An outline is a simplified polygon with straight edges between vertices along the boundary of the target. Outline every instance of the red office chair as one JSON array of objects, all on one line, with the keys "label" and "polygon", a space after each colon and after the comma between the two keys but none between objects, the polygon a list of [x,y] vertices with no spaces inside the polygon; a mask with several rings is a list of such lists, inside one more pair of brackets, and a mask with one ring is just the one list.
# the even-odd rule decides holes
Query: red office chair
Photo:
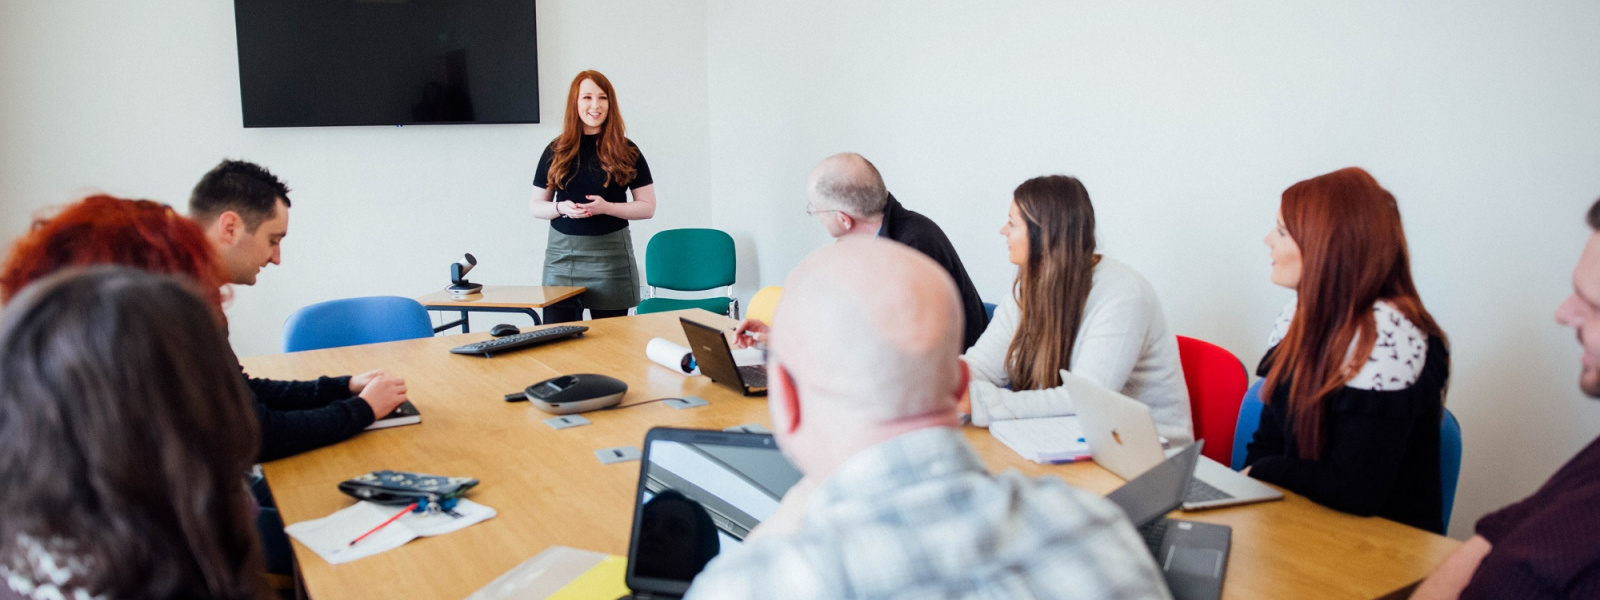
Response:
[{"label": "red office chair", "polygon": [[1225,465],[1230,464],[1235,431],[1240,405],[1249,383],[1247,372],[1242,362],[1228,350],[1208,342],[1179,335],[1177,339],[1182,366],[1190,399],[1192,416],[1196,438],[1206,442],[1203,454]]}]

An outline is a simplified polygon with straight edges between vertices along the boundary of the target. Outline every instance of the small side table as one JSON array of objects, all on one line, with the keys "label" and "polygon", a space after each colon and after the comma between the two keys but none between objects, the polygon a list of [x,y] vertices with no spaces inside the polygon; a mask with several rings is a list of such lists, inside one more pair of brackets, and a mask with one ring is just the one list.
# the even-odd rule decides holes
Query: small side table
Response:
[{"label": "small side table", "polygon": [[441,290],[415,299],[430,311],[459,311],[460,318],[433,328],[435,333],[459,326],[463,333],[469,333],[468,312],[479,312],[521,313],[531,316],[536,325],[543,324],[537,309],[577,296],[587,290],[583,287],[485,285],[480,293],[463,300],[453,299],[448,291]]}]

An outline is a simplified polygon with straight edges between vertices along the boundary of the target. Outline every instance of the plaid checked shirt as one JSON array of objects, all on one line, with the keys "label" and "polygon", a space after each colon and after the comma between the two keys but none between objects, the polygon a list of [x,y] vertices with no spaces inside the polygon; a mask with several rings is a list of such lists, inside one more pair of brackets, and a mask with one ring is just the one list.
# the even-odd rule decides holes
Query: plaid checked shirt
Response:
[{"label": "plaid checked shirt", "polygon": [[816,599],[1022,599],[1029,598],[1170,599],[1161,574],[1142,541],[1121,511],[1104,499],[1069,486],[1055,478],[1029,479],[1014,471],[992,477],[957,429],[929,428],[902,435],[851,458],[817,489],[797,533],[766,535],[714,559],[694,581],[685,600]]}]

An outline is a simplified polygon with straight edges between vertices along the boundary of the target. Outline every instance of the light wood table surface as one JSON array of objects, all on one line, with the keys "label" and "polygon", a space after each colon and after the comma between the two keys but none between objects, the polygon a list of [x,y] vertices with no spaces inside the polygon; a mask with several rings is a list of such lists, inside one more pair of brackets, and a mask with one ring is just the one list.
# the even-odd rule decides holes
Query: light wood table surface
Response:
[{"label": "light wood table surface", "polygon": [[[499,511],[498,517],[454,533],[416,540],[398,549],[333,567],[296,541],[293,546],[309,595],[318,600],[354,598],[462,598],[552,544],[626,555],[639,462],[601,465],[592,451],[613,446],[639,446],[647,429],[657,425],[717,429],[748,423],[771,425],[764,398],[747,398],[704,377],[686,377],[644,359],[644,346],[654,336],[685,344],[678,316],[733,328],[732,319],[694,310],[590,321],[585,337],[489,358],[448,354],[449,348],[489,337],[478,333],[250,358],[243,361],[251,376],[290,379],[356,373],[381,367],[406,378],[411,399],[423,414],[422,424],[367,432],[340,444],[265,464],[264,469],[286,524],[323,517],[354,502],[335,488],[339,481],[380,468],[479,478],[483,483],[468,496]],[[1415,580],[1431,571],[1459,542],[1383,519],[1354,517],[1321,507],[1291,492],[1284,501],[1174,515],[1233,526],[1233,543],[1224,589],[1224,598],[1373,598]],[[584,372],[602,373],[623,379],[631,388],[623,404],[694,394],[711,402],[707,407],[678,410],[660,403],[585,414],[594,424],[557,431],[540,422],[550,416],[524,402],[506,403],[502,396],[552,376]],[[982,429],[968,427],[965,433],[993,472],[1014,468],[1032,476],[1055,475],[1078,487],[1103,495],[1123,483],[1120,479],[1092,463],[1038,465],[1021,458]]]},{"label": "light wood table surface", "polygon": [[434,328],[435,333],[460,326],[463,333],[469,333],[468,312],[496,312],[525,314],[532,317],[536,325],[541,324],[542,319],[536,310],[576,296],[586,291],[585,287],[555,286],[530,286],[484,285],[480,293],[461,299],[453,298],[448,290],[441,290],[415,298],[426,308],[431,310],[460,312],[461,318]]}]

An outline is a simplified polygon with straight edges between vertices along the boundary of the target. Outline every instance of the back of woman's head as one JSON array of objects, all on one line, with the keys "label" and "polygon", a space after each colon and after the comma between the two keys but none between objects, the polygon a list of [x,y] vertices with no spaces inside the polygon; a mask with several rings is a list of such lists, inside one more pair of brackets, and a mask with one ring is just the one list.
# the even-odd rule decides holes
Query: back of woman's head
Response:
[{"label": "back of woman's head", "polygon": [[211,310],[192,282],[121,267],[71,269],[44,278],[22,291],[0,314],[0,478],[7,488],[0,496],[0,568],[9,576],[35,577],[41,548],[60,564],[81,563],[66,586],[111,598],[259,598],[262,566],[243,477],[253,459],[259,435],[249,397],[229,346],[216,322],[202,316]]},{"label": "back of woman's head", "polygon": [[67,206],[51,218],[35,222],[29,232],[15,243],[0,274],[0,303],[8,302],[17,292],[36,280],[68,267],[107,264],[129,266],[156,273],[180,275],[194,279],[202,286],[201,295],[215,306],[219,316],[227,277],[204,233],[195,223],[164,204],[147,200],[130,200],[97,194]]},{"label": "back of woman's head", "polygon": [[1366,362],[1376,338],[1376,324],[1371,312],[1376,301],[1386,301],[1425,333],[1443,339],[1443,333],[1424,308],[1411,277],[1407,245],[1396,199],[1365,170],[1351,167],[1296,183],[1282,193],[1281,210],[1285,228],[1301,253],[1301,275],[1296,289],[1298,300],[1293,321],[1278,349],[1266,383],[1270,390],[1284,380],[1291,381],[1290,402],[1306,457],[1321,456],[1320,400],[1344,385]]},{"label": "back of woman's head", "polygon": [[1051,388],[1061,384],[1058,370],[1070,368],[1071,350],[1075,342],[1092,282],[1096,248],[1094,211],[1085,187],[1078,179],[1061,174],[1028,179],[1015,189],[1014,201],[1026,225],[1029,243],[1027,263],[1020,267],[1014,289],[1021,312],[1020,322],[1008,352],[1008,375],[1015,390]]}]

